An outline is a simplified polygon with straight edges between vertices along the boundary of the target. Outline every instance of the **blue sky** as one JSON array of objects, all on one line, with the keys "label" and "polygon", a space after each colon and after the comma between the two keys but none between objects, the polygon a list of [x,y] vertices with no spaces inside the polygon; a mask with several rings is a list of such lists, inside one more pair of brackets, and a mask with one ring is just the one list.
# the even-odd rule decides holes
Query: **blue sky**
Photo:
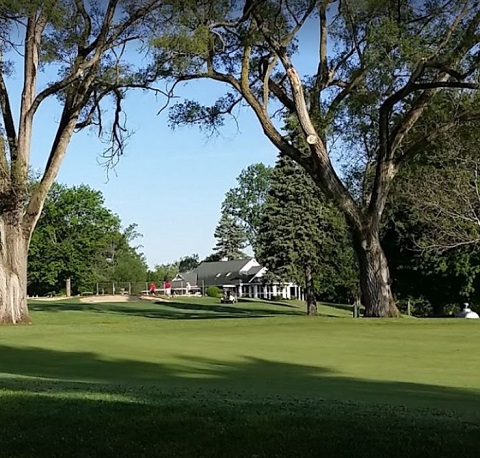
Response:
[{"label": "blue sky", "polygon": [[[138,91],[129,93],[125,103],[129,127],[135,134],[130,138],[125,154],[113,171],[108,172],[99,162],[104,146],[93,131],[86,130],[74,135],[57,180],[68,185],[86,184],[103,192],[106,206],[120,216],[124,226],[134,223],[138,224],[138,231],[144,236],[140,240],[149,265],[171,262],[185,255],[196,253],[202,258],[210,254],[215,242],[213,233],[220,215],[220,207],[226,191],[236,184],[235,179],[244,168],[255,162],[275,163],[277,151],[264,135],[253,113],[245,108],[238,113],[239,127],[232,120],[222,128],[219,136],[209,138],[195,127],[185,127],[172,131],[167,124],[167,111],[157,116],[158,110],[165,100],[148,93]],[[32,165],[34,169],[42,169],[59,117],[59,104],[52,98],[42,106],[36,116],[32,152]],[[180,88],[178,95],[182,98],[193,98],[210,104],[225,90],[219,82],[197,81]],[[307,72],[309,63],[314,65],[317,42],[313,30],[305,30],[302,41],[302,53],[296,59],[301,72]],[[21,72],[17,67],[17,72],[7,81],[16,110],[20,96]],[[40,86],[48,80],[48,75],[43,75]]]}]

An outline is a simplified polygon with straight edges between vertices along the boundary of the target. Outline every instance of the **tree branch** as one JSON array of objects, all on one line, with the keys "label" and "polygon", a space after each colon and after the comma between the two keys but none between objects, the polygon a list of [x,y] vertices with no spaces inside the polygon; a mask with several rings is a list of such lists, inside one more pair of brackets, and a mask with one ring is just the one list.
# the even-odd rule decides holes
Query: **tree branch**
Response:
[{"label": "tree branch", "polygon": [[31,197],[24,216],[23,223],[24,233],[28,240],[32,237],[33,230],[42,210],[45,199],[58,173],[62,161],[64,157],[70,140],[76,125],[79,113],[79,106],[72,109],[66,105],[64,108],[58,129],[46,164],[44,173],[40,182]]},{"label": "tree branch", "polygon": [[480,111],[476,111],[478,112],[466,113],[456,117],[451,121],[440,125],[433,129],[427,134],[421,137],[421,138],[411,145],[395,158],[395,162],[399,167],[423,151],[433,140],[437,139],[440,134],[446,133],[452,129],[466,123],[480,120]]},{"label": "tree branch", "polygon": [[75,0],[75,4],[78,12],[82,18],[84,22],[84,29],[79,37],[81,41],[81,45],[79,47],[79,51],[81,55],[83,52],[83,57],[85,57],[89,54],[85,54],[85,48],[87,47],[88,39],[90,35],[92,27],[91,19],[85,8],[84,0]]},{"label": "tree branch", "polygon": [[[6,134],[7,134],[7,140],[9,145],[10,155],[17,147],[17,136],[13,114],[11,108],[10,100],[9,95],[3,75],[3,71],[4,70],[0,69],[0,107],[2,112],[2,116]],[[3,56],[0,50],[0,64],[3,64]]]}]

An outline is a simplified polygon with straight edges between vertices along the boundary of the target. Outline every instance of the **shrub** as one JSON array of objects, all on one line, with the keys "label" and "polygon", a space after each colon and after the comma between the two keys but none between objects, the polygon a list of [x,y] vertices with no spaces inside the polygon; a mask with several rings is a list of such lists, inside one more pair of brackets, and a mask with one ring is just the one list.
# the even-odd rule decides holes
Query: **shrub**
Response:
[{"label": "shrub", "polygon": [[222,292],[218,287],[214,286],[209,286],[206,290],[207,297],[208,296],[213,298],[217,298],[221,297],[222,293]]}]

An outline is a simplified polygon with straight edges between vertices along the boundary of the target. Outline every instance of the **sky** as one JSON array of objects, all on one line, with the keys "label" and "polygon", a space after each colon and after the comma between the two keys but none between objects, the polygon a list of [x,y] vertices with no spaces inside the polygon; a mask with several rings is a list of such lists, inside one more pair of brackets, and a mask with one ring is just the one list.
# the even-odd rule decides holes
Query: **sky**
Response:
[{"label": "sky", "polygon": [[[136,222],[138,232],[144,236],[138,241],[151,269],[157,264],[173,262],[183,256],[198,253],[201,259],[210,254],[215,244],[213,233],[220,217],[221,204],[227,191],[236,184],[236,178],[247,165],[260,162],[273,166],[278,152],[263,133],[259,123],[250,109],[244,108],[237,113],[238,124],[229,120],[217,136],[209,137],[196,127],[183,127],[173,130],[168,126],[168,111],[157,114],[165,99],[137,90],[128,94],[124,106],[128,119],[129,129],[133,131],[123,156],[114,169],[108,172],[101,162],[100,156],[104,147],[93,130],[85,130],[74,135],[68,149],[57,180],[70,186],[85,184],[102,192],[105,199],[105,205],[120,216],[124,227]],[[50,99],[39,109],[35,120],[31,162],[33,169],[43,169],[58,121],[60,104],[54,99]],[[180,87],[178,91],[179,99],[193,98],[209,105],[227,89],[221,83],[210,81],[195,81]],[[303,32],[301,53],[295,59],[301,72],[314,63],[317,41],[314,30],[309,27]],[[7,81],[14,107],[18,111],[22,79],[20,67]],[[40,76],[39,88],[52,78],[53,68]]]}]

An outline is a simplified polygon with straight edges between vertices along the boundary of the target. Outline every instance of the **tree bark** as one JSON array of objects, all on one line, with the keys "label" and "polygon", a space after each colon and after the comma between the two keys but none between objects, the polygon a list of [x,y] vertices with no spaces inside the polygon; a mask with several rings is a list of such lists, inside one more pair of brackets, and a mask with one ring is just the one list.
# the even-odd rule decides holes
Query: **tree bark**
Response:
[{"label": "tree bark", "polygon": [[305,274],[305,283],[306,297],[307,315],[312,316],[317,316],[317,304],[315,295],[314,290],[313,280],[313,276],[310,268],[307,268]]},{"label": "tree bark", "polygon": [[27,271],[28,239],[23,232],[22,227],[17,218],[12,218],[7,215],[0,215],[0,324],[30,323],[28,312],[27,299]]},{"label": "tree bark", "polygon": [[359,263],[360,276],[361,301],[365,309],[364,317],[399,317],[399,312],[394,301],[390,286],[390,277],[387,259],[381,246],[378,233],[372,233],[373,231],[366,230],[354,233],[354,246]]}]

